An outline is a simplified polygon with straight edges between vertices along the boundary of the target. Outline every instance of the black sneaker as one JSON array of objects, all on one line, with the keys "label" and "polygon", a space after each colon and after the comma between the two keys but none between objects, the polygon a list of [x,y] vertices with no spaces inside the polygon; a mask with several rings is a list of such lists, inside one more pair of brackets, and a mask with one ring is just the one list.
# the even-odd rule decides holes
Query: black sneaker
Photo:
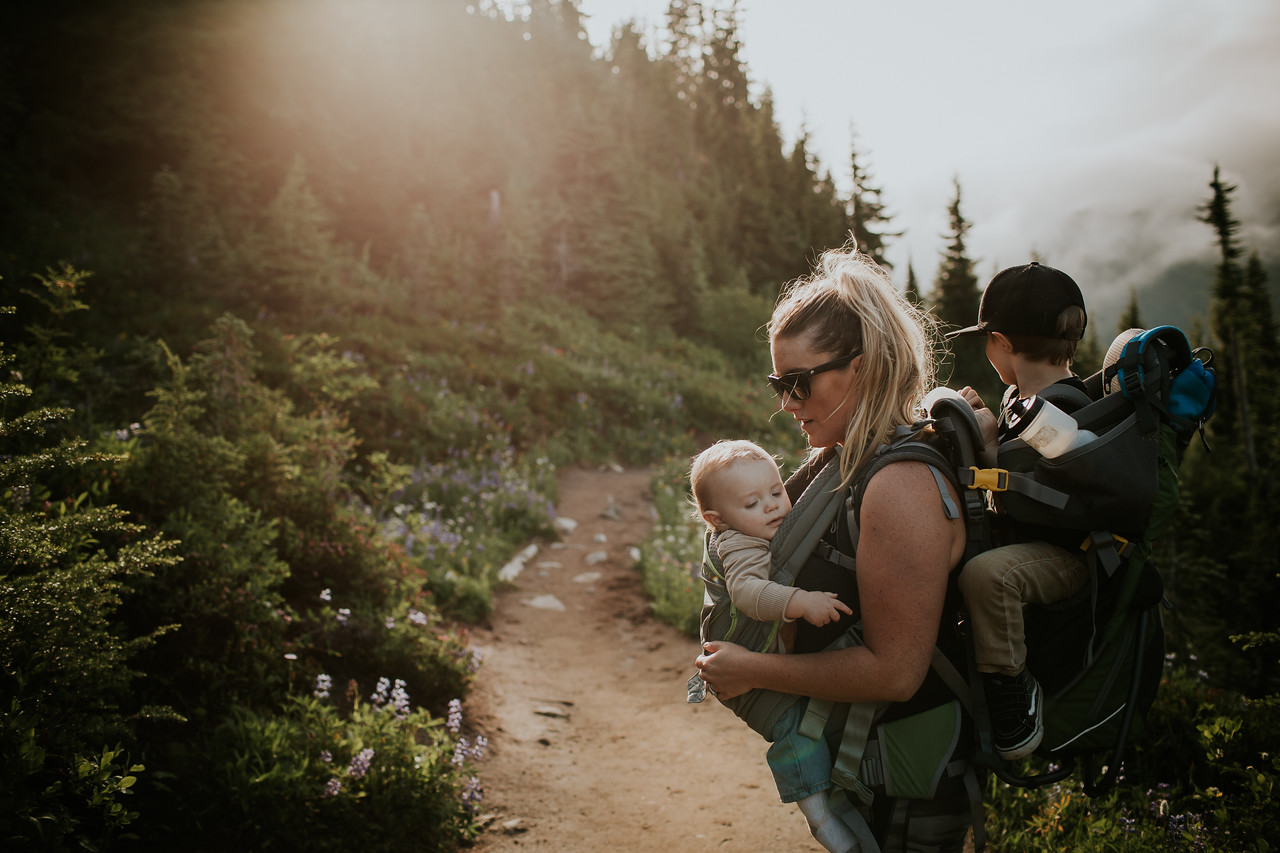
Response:
[{"label": "black sneaker", "polygon": [[1016,760],[1030,755],[1039,745],[1043,737],[1042,712],[1042,688],[1025,668],[1018,676],[1005,676],[989,673],[983,674],[986,697],[992,723],[994,746],[1000,757],[1006,760]]}]

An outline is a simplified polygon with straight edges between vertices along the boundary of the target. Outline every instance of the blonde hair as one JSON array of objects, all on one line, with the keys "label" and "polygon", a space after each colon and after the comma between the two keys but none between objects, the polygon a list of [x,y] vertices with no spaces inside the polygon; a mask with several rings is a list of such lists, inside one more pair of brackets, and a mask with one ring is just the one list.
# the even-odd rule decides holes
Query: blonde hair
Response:
[{"label": "blonde hair", "polygon": [[813,350],[838,356],[856,351],[863,354],[857,377],[840,406],[850,401],[856,384],[861,393],[860,405],[848,413],[841,455],[842,487],[850,485],[856,472],[878,446],[888,441],[897,426],[912,423],[925,393],[934,383],[936,367],[934,345],[940,339],[936,319],[907,300],[882,269],[868,256],[851,247],[823,252],[812,275],[786,285],[768,325],[770,341],[808,335]]},{"label": "blonde hair", "polygon": [[695,457],[690,469],[690,484],[694,518],[702,522],[704,510],[715,509],[709,505],[710,495],[715,475],[742,461],[767,461],[777,466],[777,460],[757,444],[746,440],[721,440],[704,450]]}]

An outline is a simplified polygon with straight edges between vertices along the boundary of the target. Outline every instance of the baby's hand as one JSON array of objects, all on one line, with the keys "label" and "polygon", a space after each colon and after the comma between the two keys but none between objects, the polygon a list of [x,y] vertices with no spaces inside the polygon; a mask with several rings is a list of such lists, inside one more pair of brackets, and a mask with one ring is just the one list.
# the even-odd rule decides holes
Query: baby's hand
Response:
[{"label": "baby's hand", "polygon": [[835,593],[829,592],[801,590],[794,594],[787,608],[787,616],[795,618],[802,618],[816,627],[821,627],[832,621],[838,621],[841,613],[852,615],[852,609],[839,600]]}]

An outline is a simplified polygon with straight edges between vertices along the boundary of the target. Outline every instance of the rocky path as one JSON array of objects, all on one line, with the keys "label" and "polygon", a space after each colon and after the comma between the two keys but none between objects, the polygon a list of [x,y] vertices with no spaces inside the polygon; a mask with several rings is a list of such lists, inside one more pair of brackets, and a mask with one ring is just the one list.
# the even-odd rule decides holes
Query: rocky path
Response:
[{"label": "rocky path", "polygon": [[608,850],[665,853],[692,851],[820,851],[795,806],[780,804],[764,759],[765,742],[714,700],[690,707],[684,700],[684,681],[692,672],[698,644],[650,616],[632,554],[653,524],[648,470],[570,470],[561,474],[559,516],[579,522],[559,543],[539,545],[509,587],[500,592],[490,623],[472,635],[484,658],[476,688],[466,707],[469,722],[489,739],[488,756],[480,763],[487,828],[473,848],[484,853],[535,850],[573,853]]}]

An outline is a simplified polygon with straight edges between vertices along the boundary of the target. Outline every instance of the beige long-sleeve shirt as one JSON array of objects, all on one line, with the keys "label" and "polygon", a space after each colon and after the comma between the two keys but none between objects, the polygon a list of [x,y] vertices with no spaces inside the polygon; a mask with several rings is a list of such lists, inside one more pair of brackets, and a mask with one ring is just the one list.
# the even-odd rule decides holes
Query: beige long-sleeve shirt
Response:
[{"label": "beige long-sleeve shirt", "polygon": [[758,621],[785,621],[785,611],[797,588],[769,581],[770,565],[769,541],[733,530],[719,534],[717,545],[725,573],[726,587],[731,600],[742,613]]}]

